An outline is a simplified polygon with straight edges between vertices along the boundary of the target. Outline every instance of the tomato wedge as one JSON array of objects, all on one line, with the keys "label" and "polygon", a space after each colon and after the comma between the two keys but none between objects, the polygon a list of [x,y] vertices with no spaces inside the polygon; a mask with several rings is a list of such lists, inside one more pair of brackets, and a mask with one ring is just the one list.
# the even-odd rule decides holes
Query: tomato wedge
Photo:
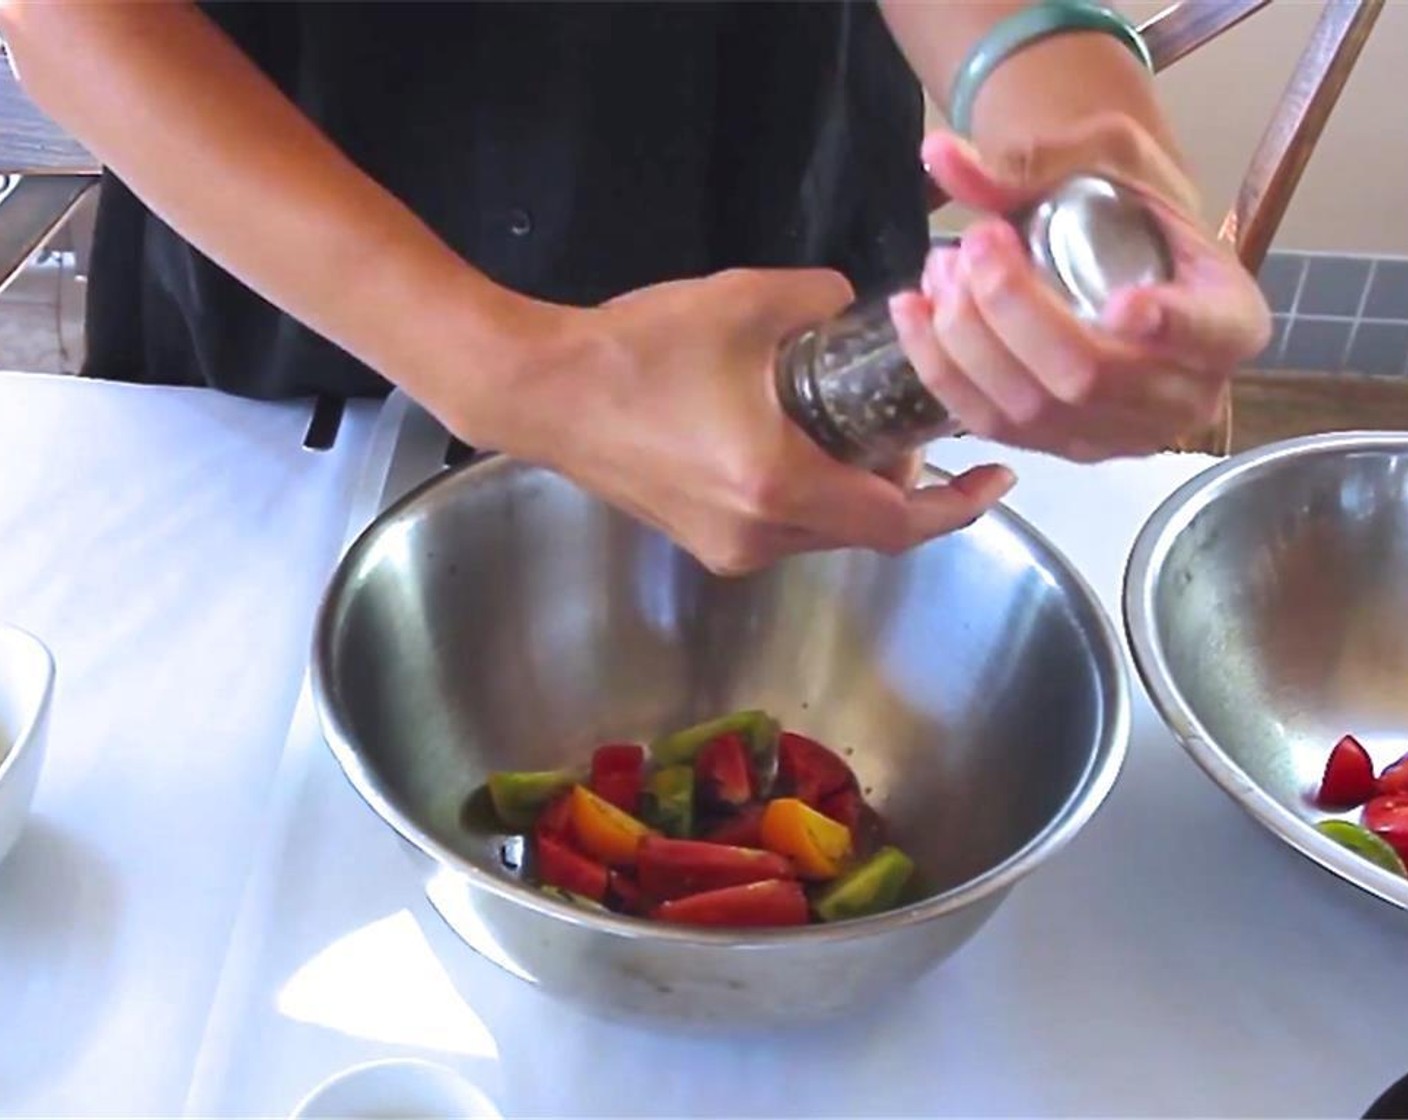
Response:
[{"label": "tomato wedge", "polygon": [[1376,795],[1408,794],[1408,754],[1383,769],[1376,782]]},{"label": "tomato wedge", "polygon": [[640,914],[644,912],[644,901],[640,887],[630,876],[618,870],[612,870],[609,875],[607,895],[607,902],[612,908],[627,914]]},{"label": "tomato wedge", "polygon": [[736,813],[723,819],[708,831],[703,839],[716,844],[747,848],[762,848],[760,825],[764,811],[764,805],[755,803],[746,806]]},{"label": "tomato wedge", "polygon": [[577,844],[585,853],[608,865],[633,865],[641,840],[652,832],[647,826],[599,797],[583,786],[575,785],[571,792],[571,815],[573,834]]},{"label": "tomato wedge", "polygon": [[863,803],[859,792],[853,788],[845,788],[823,798],[818,807],[822,813],[850,829],[854,839],[860,822]]},{"label": "tomato wedge", "polygon": [[572,812],[570,791],[558,796],[540,812],[533,828],[534,836],[539,839],[546,836],[570,845],[572,843],[571,824]]},{"label": "tomato wedge", "polygon": [[637,865],[640,885],[649,896],[658,900],[668,900],[702,892],[774,879],[791,879],[797,876],[788,859],[771,852],[699,841],[649,837],[641,843]]},{"label": "tomato wedge", "polygon": [[1344,735],[1330,753],[1316,800],[1320,806],[1327,809],[1347,809],[1363,805],[1375,793],[1375,781],[1372,760],[1365,749],[1353,735]]},{"label": "tomato wedge", "polygon": [[754,796],[754,782],[746,743],[741,732],[731,731],[717,737],[703,747],[696,759],[696,786],[699,796],[706,807],[736,809],[746,805]]},{"label": "tomato wedge", "polygon": [[854,788],[859,784],[849,766],[834,752],[812,739],[794,732],[784,732],[779,736],[778,755],[778,782],[781,790],[815,808],[819,808],[823,800],[847,788]]},{"label": "tomato wedge", "polygon": [[763,927],[804,925],[809,919],[807,899],[799,883],[794,880],[771,880],[706,892],[662,903],[653,912],[654,918],[671,923],[721,927]]},{"label": "tomato wedge", "polygon": [[600,747],[592,754],[589,784],[591,790],[604,800],[632,816],[638,812],[640,794],[644,783],[645,769],[645,749],[637,744],[608,744]]},{"label": "tomato wedge", "polygon": [[1362,820],[1364,827],[1380,836],[1408,862],[1408,794],[1391,794],[1372,798],[1363,809]]},{"label": "tomato wedge", "polygon": [[607,868],[576,852],[560,841],[550,836],[539,836],[536,841],[536,854],[537,874],[540,881],[584,897],[599,903],[605,901],[609,883],[609,873]]},{"label": "tomato wedge", "polygon": [[763,845],[770,851],[789,858],[804,878],[815,880],[829,880],[839,875],[854,851],[852,834],[846,826],[811,808],[799,799],[780,798],[767,804],[760,826]]}]

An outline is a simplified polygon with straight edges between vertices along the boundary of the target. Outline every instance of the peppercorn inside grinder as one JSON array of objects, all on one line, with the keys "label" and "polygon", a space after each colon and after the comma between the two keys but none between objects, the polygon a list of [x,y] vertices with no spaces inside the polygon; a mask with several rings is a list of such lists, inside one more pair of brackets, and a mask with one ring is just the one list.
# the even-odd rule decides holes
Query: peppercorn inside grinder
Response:
[{"label": "peppercorn inside grinder", "polygon": [[[889,296],[859,301],[834,318],[796,333],[782,345],[774,371],[779,399],[788,416],[833,457],[871,470],[882,470],[928,442],[960,433],[962,428],[922,383],[901,349],[889,312]],[[1163,282],[1173,276],[1172,257],[1161,228],[1137,195],[1105,178],[1083,175],[1072,178],[1012,220],[1038,271],[1083,320],[1096,321],[1110,295],[1123,287]]]}]

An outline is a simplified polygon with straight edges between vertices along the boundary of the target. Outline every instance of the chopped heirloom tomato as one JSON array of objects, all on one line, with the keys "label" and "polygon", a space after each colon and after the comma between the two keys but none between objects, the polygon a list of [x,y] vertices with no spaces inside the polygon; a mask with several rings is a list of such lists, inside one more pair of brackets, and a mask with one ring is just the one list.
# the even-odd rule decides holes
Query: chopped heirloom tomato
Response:
[{"label": "chopped heirloom tomato", "polygon": [[594,793],[623,811],[635,815],[639,808],[639,797],[644,783],[645,769],[645,750],[639,744],[609,744],[597,748],[592,757],[589,784]]},{"label": "chopped heirloom tomato", "polygon": [[816,880],[832,879],[840,873],[853,852],[851,830],[795,798],[782,798],[769,802],[759,825],[764,848],[790,859],[804,878]]},{"label": "chopped heirloom tomato", "polygon": [[858,784],[849,766],[834,752],[812,739],[792,732],[784,732],[779,736],[778,751],[778,790],[800,800],[814,808],[819,808],[825,799],[848,788],[856,788]]},{"label": "chopped heirloom tomato", "polygon": [[640,841],[651,832],[646,825],[607,802],[583,786],[577,785],[572,788],[572,826],[577,845],[587,854],[604,863],[612,865],[634,865]]},{"label": "chopped heirloom tomato", "polygon": [[720,888],[774,879],[796,878],[796,872],[786,858],[768,851],[726,846],[708,842],[649,837],[642,843],[638,860],[638,874],[641,887],[653,899],[666,900]]},{"label": "chopped heirloom tomato", "polygon": [[794,880],[772,880],[706,892],[663,903],[654,910],[653,916],[662,921],[684,924],[724,927],[761,927],[802,925],[808,922],[808,909],[806,897],[799,883]]}]

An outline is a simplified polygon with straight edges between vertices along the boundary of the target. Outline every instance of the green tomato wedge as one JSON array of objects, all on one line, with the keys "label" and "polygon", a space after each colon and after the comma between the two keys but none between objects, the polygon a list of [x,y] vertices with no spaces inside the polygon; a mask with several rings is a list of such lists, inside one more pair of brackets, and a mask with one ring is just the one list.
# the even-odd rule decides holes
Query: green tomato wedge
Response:
[{"label": "green tomato wedge", "polygon": [[1408,877],[1408,869],[1396,851],[1379,836],[1357,824],[1342,820],[1326,820],[1316,823],[1317,830],[1343,846],[1384,869],[1404,877]]},{"label": "green tomato wedge", "polygon": [[508,829],[525,830],[532,828],[538,814],[554,797],[570,788],[576,779],[575,771],[565,769],[549,771],[505,772],[490,773],[487,784],[496,815]]},{"label": "green tomato wedge", "polygon": [[651,756],[661,766],[692,764],[701,749],[712,740],[729,732],[740,732],[747,743],[756,772],[760,778],[771,774],[775,768],[776,747],[781,728],[779,721],[762,710],[752,709],[737,712],[698,724],[657,738],[650,745]]},{"label": "green tomato wedge", "polygon": [[816,899],[814,909],[818,917],[827,922],[865,917],[883,912],[895,906],[914,870],[913,862],[897,848],[888,846],[879,850],[875,855],[834,882]]},{"label": "green tomato wedge", "polygon": [[647,779],[640,800],[641,820],[670,838],[687,839],[692,837],[695,778],[693,767],[687,764],[668,766],[653,772]]}]

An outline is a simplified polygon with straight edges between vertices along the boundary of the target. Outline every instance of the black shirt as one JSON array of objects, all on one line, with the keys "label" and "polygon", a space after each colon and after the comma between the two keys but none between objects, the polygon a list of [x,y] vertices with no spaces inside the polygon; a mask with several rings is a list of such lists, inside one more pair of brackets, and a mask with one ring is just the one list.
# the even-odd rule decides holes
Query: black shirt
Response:
[{"label": "black shirt", "polygon": [[[830,266],[842,270],[862,293],[917,274],[928,242],[922,171],[917,157],[924,116],[920,89],[872,3],[370,3],[211,3],[203,9],[358,165],[412,208],[455,250],[494,280],[525,294],[585,306],[644,285],[739,266]],[[103,183],[89,279],[87,374],[118,380],[209,385],[253,397],[380,395],[384,379],[257,296],[186,243],[109,174]]]}]

